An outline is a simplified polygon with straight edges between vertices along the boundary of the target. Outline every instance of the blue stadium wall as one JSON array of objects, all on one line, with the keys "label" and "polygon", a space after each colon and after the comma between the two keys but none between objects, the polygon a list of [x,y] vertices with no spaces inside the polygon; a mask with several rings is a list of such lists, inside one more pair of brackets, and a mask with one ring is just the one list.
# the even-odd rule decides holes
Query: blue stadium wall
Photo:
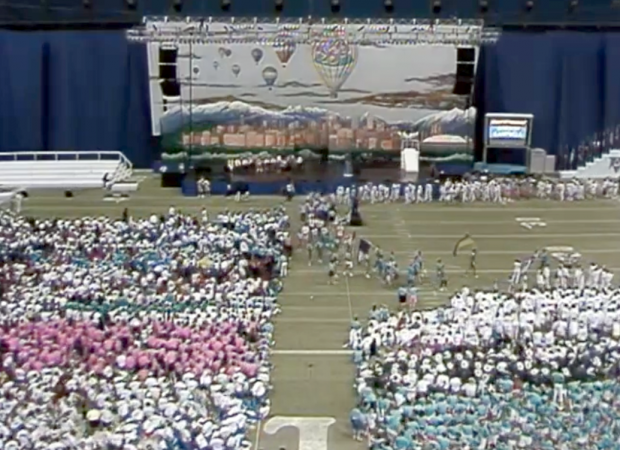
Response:
[{"label": "blue stadium wall", "polygon": [[[532,0],[532,7],[528,12],[525,7],[527,0],[486,0],[487,13],[481,14],[481,0],[440,0],[441,11],[434,12],[435,0],[392,0],[393,10],[389,14],[384,6],[384,0],[340,0],[339,16],[353,18],[396,17],[400,18],[457,17],[463,18],[484,17],[488,23],[506,25],[541,24],[563,26],[567,24],[591,24],[600,25],[617,23],[620,19],[620,3],[613,0],[577,0],[576,4],[569,0]],[[84,0],[14,0],[0,3],[0,23],[10,24],[40,22],[57,23],[84,22],[110,22],[125,23],[138,20],[145,15],[160,15],[175,14],[175,0],[134,0],[135,10],[126,7],[126,0],[87,0],[88,7],[84,7]],[[250,16],[269,17],[275,14],[275,0],[231,0],[229,11],[223,12],[221,8],[221,0],[181,0],[181,13],[185,15],[214,16]],[[284,0],[280,15],[286,17],[332,17],[331,0]]]},{"label": "blue stadium wall", "polygon": [[[173,0],[137,0],[136,10],[126,9],[124,0],[90,0],[90,8],[84,8],[81,0],[20,0],[0,5],[0,78],[0,151],[53,150],[122,150],[139,167],[149,167],[158,156],[157,142],[151,138],[146,52],[143,46],[126,42],[123,29],[139,22],[144,15],[174,14]],[[620,32],[614,32],[620,12],[610,1],[592,0],[582,1],[571,11],[568,0],[534,1],[529,13],[521,0],[489,1],[485,20],[490,24],[506,27],[507,31],[497,44],[483,48],[479,59],[474,100],[480,112],[521,112],[535,114],[534,145],[549,149],[565,160],[569,149],[602,136],[606,130],[617,129],[620,121]],[[270,0],[232,0],[230,10],[224,14],[218,1],[183,0],[182,14],[206,16],[249,16],[268,17],[274,15],[274,2]],[[481,17],[479,0],[441,0],[441,13],[434,15],[431,1],[408,2],[395,0],[392,17]],[[295,1],[285,0],[282,15],[294,17],[333,17],[329,0]],[[341,0],[340,17],[388,17],[382,0],[357,2]]]}]

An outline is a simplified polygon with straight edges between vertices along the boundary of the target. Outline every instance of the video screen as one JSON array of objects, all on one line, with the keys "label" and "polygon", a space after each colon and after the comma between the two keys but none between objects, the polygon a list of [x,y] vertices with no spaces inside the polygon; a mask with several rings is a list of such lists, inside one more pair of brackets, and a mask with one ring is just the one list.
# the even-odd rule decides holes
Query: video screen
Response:
[{"label": "video screen", "polygon": [[492,147],[526,147],[529,145],[530,119],[516,119],[494,118],[489,118],[487,125],[487,146]]}]

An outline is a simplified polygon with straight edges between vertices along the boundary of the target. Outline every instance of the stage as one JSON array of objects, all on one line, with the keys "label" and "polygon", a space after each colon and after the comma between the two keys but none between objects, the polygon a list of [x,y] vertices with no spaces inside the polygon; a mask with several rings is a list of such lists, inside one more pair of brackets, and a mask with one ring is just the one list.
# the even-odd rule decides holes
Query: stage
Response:
[{"label": "stage", "polygon": [[436,179],[448,177],[459,177],[471,170],[471,165],[440,165],[436,167],[421,162],[419,173],[407,173],[401,170],[399,161],[357,161],[349,165],[344,161],[331,161],[311,160],[294,169],[264,172],[248,169],[229,171],[222,166],[214,167],[191,167],[190,163],[157,164],[153,169],[162,175],[162,186],[168,187],[181,186],[185,196],[197,196],[196,182],[201,176],[211,180],[211,195],[225,195],[233,191],[247,191],[254,195],[272,195],[282,193],[289,183],[293,183],[297,194],[306,194],[312,192],[333,192],[340,186],[347,187],[367,183],[403,184],[416,183],[425,183],[430,179]]}]

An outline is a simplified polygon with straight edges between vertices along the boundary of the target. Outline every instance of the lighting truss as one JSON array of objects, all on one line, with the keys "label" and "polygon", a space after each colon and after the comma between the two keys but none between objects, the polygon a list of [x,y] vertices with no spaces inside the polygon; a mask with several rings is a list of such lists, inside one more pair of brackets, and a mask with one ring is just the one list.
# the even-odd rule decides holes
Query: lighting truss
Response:
[{"label": "lighting truss", "polygon": [[482,44],[495,42],[499,36],[499,31],[495,29],[485,28],[482,21],[454,19],[447,20],[349,19],[334,20],[328,19],[284,19],[238,18],[222,19],[210,17],[206,18],[145,17],[141,26],[127,30],[127,38],[132,41],[177,44],[213,44],[217,45],[244,44],[273,45],[284,40],[298,44],[312,44],[321,38],[337,37],[356,45],[427,45],[478,46]]}]

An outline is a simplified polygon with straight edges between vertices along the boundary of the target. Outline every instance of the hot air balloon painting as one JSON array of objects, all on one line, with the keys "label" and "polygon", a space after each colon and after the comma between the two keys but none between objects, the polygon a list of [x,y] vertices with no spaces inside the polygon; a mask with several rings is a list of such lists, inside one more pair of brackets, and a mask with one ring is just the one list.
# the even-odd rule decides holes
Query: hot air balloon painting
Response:
[{"label": "hot air balloon painting", "polygon": [[193,75],[197,77],[200,75],[200,70],[199,66],[193,66],[192,71]]},{"label": "hot air balloon painting", "polygon": [[322,39],[316,42],[312,46],[312,59],[314,67],[326,86],[329,90],[332,97],[336,98],[339,91],[353,71],[357,60],[357,48],[343,39],[335,37]]},{"label": "hot air balloon painting", "polygon": [[231,56],[232,52],[231,50],[223,47],[220,47],[218,50],[219,57],[223,59]]},{"label": "hot air balloon painting", "polygon": [[219,62],[218,61],[214,61],[213,64],[214,69],[217,70],[218,70],[219,66]]},{"label": "hot air balloon painting", "polygon": [[274,67],[270,66],[269,66],[262,70],[262,76],[266,84],[269,88],[271,90],[276,81],[278,76],[278,72],[277,71]]},{"label": "hot air balloon painting", "polygon": [[241,67],[237,64],[234,64],[231,69],[231,70],[235,77],[238,77],[241,71]]},{"label": "hot air balloon painting", "polygon": [[257,66],[262,59],[263,57],[263,51],[259,48],[255,48],[251,51],[251,55]]},{"label": "hot air balloon painting", "polygon": [[296,45],[294,41],[285,39],[277,40],[276,41],[273,46],[274,46],[275,52],[279,60],[283,67],[287,65],[294,53],[296,49]]}]

